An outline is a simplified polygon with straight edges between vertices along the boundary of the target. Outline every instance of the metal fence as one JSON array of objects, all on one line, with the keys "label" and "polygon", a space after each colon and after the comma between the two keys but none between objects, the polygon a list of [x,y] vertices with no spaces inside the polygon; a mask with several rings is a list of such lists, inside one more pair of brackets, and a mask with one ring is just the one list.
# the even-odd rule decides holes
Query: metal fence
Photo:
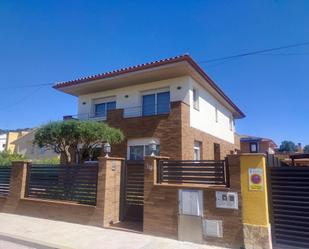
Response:
[{"label": "metal fence", "polygon": [[268,168],[269,200],[271,224],[272,224],[272,230],[273,244],[274,248],[309,248],[309,237],[307,237],[309,229],[309,166],[287,166],[283,167],[273,166]]},{"label": "metal fence", "polygon": [[8,196],[10,187],[11,168],[10,166],[0,166],[0,196]]},{"label": "metal fence", "polygon": [[228,164],[226,160],[215,161],[211,160],[207,160],[191,161],[187,160],[177,161],[168,161],[160,160],[158,166],[157,175],[157,179],[158,183],[170,183],[181,184],[185,183],[192,184],[222,185],[229,186],[229,175]]},{"label": "metal fence", "polygon": [[267,152],[266,157],[266,163],[268,167],[278,167],[289,166],[289,165],[283,162],[278,157],[273,154],[268,154]]},{"label": "metal fence", "polygon": [[98,165],[44,165],[34,164],[29,166],[28,174],[28,178],[26,194],[27,197],[43,199],[48,199],[66,201],[70,201],[83,204],[96,205],[97,180],[98,174]]}]

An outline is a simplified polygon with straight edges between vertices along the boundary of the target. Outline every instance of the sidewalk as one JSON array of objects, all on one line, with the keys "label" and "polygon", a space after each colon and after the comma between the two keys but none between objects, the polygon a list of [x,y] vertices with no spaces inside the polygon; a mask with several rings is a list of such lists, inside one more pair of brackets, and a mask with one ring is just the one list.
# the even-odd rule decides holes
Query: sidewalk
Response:
[{"label": "sidewalk", "polygon": [[[51,248],[74,249],[144,249],[201,249],[223,249],[219,247],[200,245],[187,242],[182,242],[174,240],[140,234],[114,230],[82,225],[50,220],[10,214],[0,213],[0,241],[3,237],[7,237],[15,238],[20,241],[24,240],[28,243],[35,245],[41,244],[43,246],[39,247],[34,246],[30,248]],[[21,246],[20,248],[26,248]]]}]

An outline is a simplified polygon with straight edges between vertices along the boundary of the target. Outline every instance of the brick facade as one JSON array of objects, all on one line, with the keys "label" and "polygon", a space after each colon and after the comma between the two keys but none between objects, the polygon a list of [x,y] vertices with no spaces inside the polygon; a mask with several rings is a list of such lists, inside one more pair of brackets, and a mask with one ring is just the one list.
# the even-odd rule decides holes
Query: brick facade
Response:
[{"label": "brick facade", "polygon": [[220,144],[220,158],[223,159],[228,155],[236,151],[234,150],[239,150],[239,140],[238,136],[235,136],[235,140],[234,145],[228,142],[206,133],[190,126],[190,107],[186,104],[182,103],[182,113],[181,111],[182,119],[182,160],[193,160],[193,145],[195,140],[201,142],[202,147],[201,156],[201,160],[214,160],[214,143]]},{"label": "brick facade", "polygon": [[127,153],[127,140],[132,139],[150,137],[154,137],[160,139],[161,153],[162,156],[168,156],[172,158],[177,159],[181,158],[181,110],[182,102],[175,102],[171,104],[171,110],[169,114],[165,115],[161,115],[142,117],[127,118],[123,118],[123,109],[119,109],[111,111],[109,111],[107,118],[107,123],[112,127],[118,128],[122,130],[125,136],[126,141],[121,144],[112,146],[112,156],[126,157]]},{"label": "brick facade", "polygon": [[[256,141],[258,142],[253,142],[255,143],[258,145],[258,151],[255,153],[264,153],[269,151],[269,149],[275,150],[275,147],[271,141]],[[250,149],[250,145],[252,142],[242,141],[241,144],[241,152],[244,153],[251,153]]]},{"label": "brick facade", "polygon": [[[203,217],[208,219],[223,220],[223,238],[208,237],[204,237],[203,243],[239,248],[243,243],[242,206],[240,187],[240,169],[239,156],[228,156],[230,171],[230,189],[223,186],[207,186],[203,187],[194,185],[186,186],[179,185],[169,186],[156,184],[157,180],[156,163],[156,157],[146,157],[144,167],[144,209],[143,232],[149,234],[176,239],[178,239],[178,215],[179,211],[178,202],[178,190],[185,188],[203,190]],[[13,164],[12,168],[10,190],[9,196],[0,198],[0,212],[5,212],[48,219],[57,220],[104,227],[109,227],[110,224],[119,222],[120,195],[120,184],[122,159],[118,158],[100,158],[98,171],[97,202],[96,206],[85,205],[72,202],[52,200],[28,198],[25,195],[29,167],[27,162],[18,162]],[[216,208],[216,200],[215,193],[217,190],[222,191],[232,191],[238,193],[238,199],[239,207],[237,210]]]},{"label": "brick facade", "polygon": [[[241,195],[240,172],[240,167],[239,156],[233,155],[235,156],[228,156],[230,171],[230,188],[207,187],[203,188],[194,187],[194,185],[190,186],[172,186],[156,185],[156,161],[150,157],[146,157],[145,165],[153,164],[152,170],[146,167],[145,170],[144,197],[144,233],[176,239],[178,238],[178,190],[185,188],[203,190],[204,207],[203,216],[208,219],[221,220],[223,221],[223,238],[208,237],[204,238],[204,243],[225,246],[235,248],[240,248],[243,244],[242,204]],[[223,191],[232,191],[238,193],[238,210],[228,209],[216,208],[216,198],[215,194],[216,190]]]},{"label": "brick facade", "polygon": [[14,162],[12,166],[10,189],[9,196],[7,197],[0,197],[0,212],[4,212],[36,217],[77,223],[81,224],[107,227],[110,223],[119,221],[119,206],[120,174],[122,159],[116,158],[102,158],[99,160],[98,173],[97,198],[96,206],[85,205],[72,202],[52,200],[28,198],[25,195],[27,178],[28,162]]},{"label": "brick facade", "polygon": [[239,140],[238,136],[235,136],[235,143],[232,144],[223,140],[194,128],[190,127],[190,107],[186,104],[182,102],[172,102],[170,114],[164,115],[160,115],[145,117],[123,118],[123,109],[120,109],[109,111],[107,118],[107,122],[110,126],[121,129],[125,135],[126,141],[118,145],[112,145],[112,155],[118,157],[127,157],[127,140],[132,139],[150,137],[158,138],[160,141],[160,155],[169,157],[171,159],[193,160],[193,152],[194,140],[202,142],[202,159],[207,160],[214,160],[214,143],[220,144],[221,158],[222,159],[236,149],[239,150]]}]

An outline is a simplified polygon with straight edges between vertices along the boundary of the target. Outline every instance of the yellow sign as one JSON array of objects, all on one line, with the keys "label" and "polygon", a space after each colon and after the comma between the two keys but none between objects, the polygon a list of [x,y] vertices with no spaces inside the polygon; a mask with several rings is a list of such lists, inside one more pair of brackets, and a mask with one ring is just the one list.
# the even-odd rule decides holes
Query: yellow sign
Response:
[{"label": "yellow sign", "polygon": [[264,184],[263,175],[263,169],[261,168],[250,168],[248,169],[249,183],[249,190],[256,191],[263,191]]}]

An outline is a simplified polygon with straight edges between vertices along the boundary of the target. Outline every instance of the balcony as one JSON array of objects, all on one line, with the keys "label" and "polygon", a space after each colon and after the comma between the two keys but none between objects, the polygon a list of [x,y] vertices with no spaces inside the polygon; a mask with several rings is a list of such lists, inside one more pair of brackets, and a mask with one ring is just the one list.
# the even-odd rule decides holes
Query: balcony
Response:
[{"label": "balcony", "polygon": [[119,108],[115,109],[107,110],[107,112],[101,113],[96,113],[92,112],[88,113],[82,113],[75,115],[68,115],[63,117],[63,120],[68,120],[72,119],[79,120],[89,120],[100,121],[104,121],[107,119],[108,113],[116,111],[120,111],[123,110],[122,115],[123,118],[128,118],[143,117],[161,115],[166,115],[170,113],[171,108],[170,104],[166,105],[166,104],[162,105],[142,106],[123,108]]}]

